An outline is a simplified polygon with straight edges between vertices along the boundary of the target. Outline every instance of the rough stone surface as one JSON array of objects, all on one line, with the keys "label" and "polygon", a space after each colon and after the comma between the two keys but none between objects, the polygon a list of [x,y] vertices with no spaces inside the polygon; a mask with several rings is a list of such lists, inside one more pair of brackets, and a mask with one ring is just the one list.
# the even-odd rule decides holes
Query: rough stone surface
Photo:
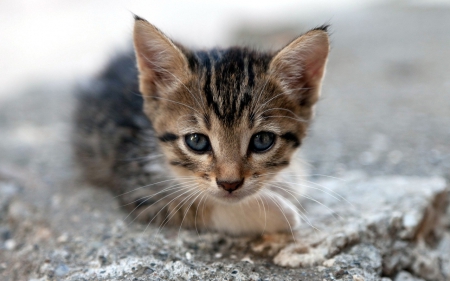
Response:
[{"label": "rough stone surface", "polygon": [[[337,15],[333,20],[333,49],[324,90],[325,97],[319,105],[317,120],[303,149],[307,160],[313,164],[311,189],[302,203],[307,211],[308,222],[293,234],[240,238],[231,238],[219,234],[171,229],[160,230],[125,220],[126,215],[108,191],[90,186],[77,179],[76,170],[71,161],[68,136],[72,94],[67,85],[30,85],[30,90],[0,103],[0,280],[341,280],[361,281],[366,280],[450,280],[450,209],[448,205],[448,186],[443,178],[450,170],[450,132],[447,128],[450,117],[448,49],[450,20],[448,8],[420,8],[400,5],[376,8],[354,14]],[[398,24],[392,25],[390,19],[395,19]]]},{"label": "rough stone surface", "polygon": [[[64,181],[63,188],[53,189],[44,183],[40,186],[21,182],[29,178],[16,179],[3,170],[0,191],[3,204],[1,210],[1,280],[16,280],[25,277],[40,280],[129,280],[205,280],[214,280],[219,276],[234,280],[326,280],[381,280],[381,276],[395,276],[395,280],[448,280],[450,268],[449,234],[443,227],[449,189],[443,178],[384,177],[368,178],[361,173],[351,173],[341,181],[331,180],[320,182],[321,192],[314,191],[308,195],[327,207],[305,200],[304,208],[308,210],[309,222],[294,233],[294,238],[291,234],[269,235],[257,238],[232,238],[221,235],[174,229],[159,230],[152,227],[127,222],[113,197],[106,191],[87,186],[77,187],[73,181]],[[37,192],[44,199],[36,203]],[[413,274],[402,272],[406,269]]]}]

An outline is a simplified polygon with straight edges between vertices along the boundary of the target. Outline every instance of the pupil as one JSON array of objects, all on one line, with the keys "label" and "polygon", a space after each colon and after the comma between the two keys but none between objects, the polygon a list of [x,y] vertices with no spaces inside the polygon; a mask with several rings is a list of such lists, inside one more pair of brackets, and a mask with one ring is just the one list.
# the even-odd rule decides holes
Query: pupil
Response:
[{"label": "pupil", "polygon": [[199,152],[205,152],[209,150],[210,150],[209,142],[206,136],[205,136],[201,134],[193,133],[195,134],[190,134],[185,136],[185,141],[188,146],[193,150]]},{"label": "pupil", "polygon": [[274,137],[273,133],[267,132],[262,132],[254,135],[253,144],[254,150],[257,152],[261,152],[266,150],[270,148],[274,141]]}]

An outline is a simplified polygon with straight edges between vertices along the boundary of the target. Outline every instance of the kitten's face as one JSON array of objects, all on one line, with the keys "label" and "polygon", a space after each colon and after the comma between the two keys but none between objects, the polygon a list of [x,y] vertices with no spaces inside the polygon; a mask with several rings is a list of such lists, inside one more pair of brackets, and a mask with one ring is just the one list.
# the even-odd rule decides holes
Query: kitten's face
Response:
[{"label": "kitten's face", "polygon": [[[314,30],[302,36],[274,55],[238,48],[196,52],[192,52],[179,48],[149,23],[137,19],[135,27],[135,44],[140,74],[140,88],[145,100],[145,112],[150,119],[159,138],[168,163],[176,174],[190,186],[195,186],[195,191],[202,191],[222,201],[234,202],[255,194],[267,184],[279,171],[288,166],[292,155],[301,142],[312,114],[312,108],[318,97],[328,50],[328,38],[323,30]],[[312,42],[318,45],[311,47]]]},{"label": "kitten's face", "polygon": [[[169,163],[180,176],[196,176],[199,188],[206,190],[217,197],[229,200],[236,200],[255,193],[281,169],[288,165],[292,154],[303,136],[307,125],[299,116],[301,108],[284,96],[275,97],[283,91],[264,73],[256,74],[251,84],[247,75],[237,75],[233,77],[225,77],[215,72],[214,65],[210,74],[202,67],[193,73],[189,79],[169,94],[174,102],[160,99],[146,105],[146,112],[150,116]],[[216,82],[210,90],[207,89],[208,76],[223,78]],[[228,59],[226,53],[224,59]]]}]

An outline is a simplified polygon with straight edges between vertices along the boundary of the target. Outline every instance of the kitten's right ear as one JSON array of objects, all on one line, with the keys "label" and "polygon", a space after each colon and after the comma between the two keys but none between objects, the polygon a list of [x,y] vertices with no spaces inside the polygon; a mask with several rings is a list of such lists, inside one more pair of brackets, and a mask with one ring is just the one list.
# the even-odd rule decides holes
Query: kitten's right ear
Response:
[{"label": "kitten's right ear", "polygon": [[281,82],[287,93],[291,94],[292,98],[305,108],[311,108],[317,100],[320,94],[320,88],[322,79],[324,75],[328,55],[330,47],[327,31],[328,26],[323,26],[312,30],[299,37],[278,52],[272,60],[270,66],[271,73]]},{"label": "kitten's right ear", "polygon": [[166,91],[178,85],[181,81],[185,79],[189,72],[187,59],[178,47],[166,36],[154,26],[147,21],[135,15],[134,36],[134,44],[139,72],[140,86],[140,90],[144,97],[155,96],[161,95]]}]

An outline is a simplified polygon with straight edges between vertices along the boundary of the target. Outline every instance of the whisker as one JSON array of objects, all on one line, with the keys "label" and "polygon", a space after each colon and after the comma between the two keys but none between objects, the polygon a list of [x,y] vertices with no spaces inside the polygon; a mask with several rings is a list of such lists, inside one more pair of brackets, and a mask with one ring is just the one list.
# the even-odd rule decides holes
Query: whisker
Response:
[{"label": "whisker", "polygon": [[284,92],[281,93],[276,95],[272,97],[262,104],[260,104],[257,110],[257,114],[259,115],[259,110],[262,108],[268,103],[274,99],[282,95],[286,95],[285,94]]},{"label": "whisker", "polygon": [[178,233],[178,238],[179,238],[181,230],[182,225],[184,221],[189,210],[197,198],[205,192],[207,191],[200,191],[197,196],[193,199],[191,203],[188,207],[184,214],[182,221],[181,221]]},{"label": "whisker", "polygon": [[[276,95],[269,99],[258,107],[257,112],[258,115],[260,115],[259,112],[260,109],[266,106],[269,102],[282,95],[286,95],[286,92],[283,91],[282,93]],[[297,88],[299,89],[295,89],[297,90],[308,89],[306,88]]]},{"label": "whisker", "polygon": [[303,164],[311,168],[315,168],[315,166],[313,164],[306,161],[300,158],[297,158],[296,160],[301,162]]},{"label": "whisker", "polygon": [[302,119],[302,118],[292,111],[288,109],[284,108],[271,108],[267,109],[260,113],[260,115],[264,114],[265,112],[275,110],[286,111],[294,115],[296,118],[301,119]]},{"label": "whisker", "polygon": [[269,199],[271,199],[274,204],[278,207],[280,211],[283,215],[285,219],[289,226],[294,242],[296,245],[296,241],[292,227],[283,210],[278,204],[274,198],[275,198],[274,196],[269,193],[267,193]]},{"label": "whisker", "polygon": [[[285,189],[282,188],[278,186],[274,186],[274,187],[282,189],[290,195],[299,203],[300,207],[303,211],[301,211],[296,205],[295,208],[297,209],[293,210],[293,211],[297,213],[310,227],[316,230],[317,230],[321,231],[311,223],[313,222],[311,222],[306,214],[308,214],[308,212],[306,210],[295,195],[290,192],[289,190]],[[273,192],[269,190],[268,190],[268,192]]]},{"label": "whisker", "polygon": [[[268,182],[269,186],[269,187],[273,185],[273,186],[278,188],[286,192],[294,198],[298,203],[300,207],[303,210],[302,215],[304,211],[305,214],[308,214],[307,210],[306,210],[296,196],[291,193],[297,194],[300,195],[303,193],[297,192],[296,191],[286,188],[284,188],[278,185],[273,184],[273,180],[272,182]],[[308,218],[304,219],[307,220],[307,219]],[[270,189],[269,191],[271,191]]]},{"label": "whisker", "polygon": [[[314,202],[326,208],[333,216],[337,216],[337,218],[343,219],[340,215],[335,212],[330,208],[324,204],[317,200],[312,197],[308,196],[307,195],[298,193],[299,192],[291,191],[297,194],[302,197]],[[278,186],[274,185],[272,186],[277,188],[284,189]]]},{"label": "whisker", "polygon": [[257,195],[261,201],[262,207],[263,205],[264,217],[264,227],[261,233],[262,236],[265,232],[267,227],[267,216],[266,209],[264,204],[263,199],[260,194]]},{"label": "whisker", "polygon": [[[258,96],[255,103],[253,104],[258,105],[260,104],[259,102],[262,95],[265,90],[267,85],[269,81],[269,79],[266,79],[266,81],[261,90],[260,92],[259,90]],[[259,107],[255,110],[254,115],[256,115],[258,113],[259,109]]]},{"label": "whisker", "polygon": [[[149,199],[161,193],[163,193],[176,188],[179,186],[183,186],[181,185],[192,183],[197,181],[195,180],[190,180],[192,181],[187,181],[180,183],[167,187],[162,190],[155,193],[153,193],[150,195],[144,196],[126,204],[121,205],[120,207],[124,207],[130,205],[139,201],[145,198],[148,199]],[[146,202],[144,200],[144,202],[138,205],[138,207],[142,204]]]},{"label": "whisker", "polygon": [[197,226],[197,217],[198,211],[200,208],[202,200],[204,199],[207,194],[205,193],[200,200],[198,206],[197,206],[194,218],[194,224],[196,231],[198,235],[199,236],[200,236]]},{"label": "whisker", "polygon": [[192,107],[183,103],[179,102],[169,99],[161,97],[156,96],[152,96],[152,98],[155,98],[168,101],[171,102],[181,105],[182,105],[191,109],[196,112],[200,115],[202,114],[199,111]]},{"label": "whisker", "polygon": [[[329,195],[335,199],[339,201],[343,200],[344,201],[354,208],[356,207],[349,201],[344,197],[335,191],[323,185],[313,182],[314,181],[302,180],[310,184],[320,187],[320,188],[309,186],[311,185],[305,185],[301,183],[290,182],[286,181],[273,181],[275,182],[291,184],[293,184],[306,187],[310,189],[314,189],[322,191],[324,193]],[[290,177],[308,177],[306,176],[287,173],[284,175],[288,175]],[[322,175],[318,175],[320,176],[329,177],[329,178],[340,179],[330,176]],[[277,174],[279,173],[264,173],[266,174],[261,175]],[[324,189],[330,192],[330,193],[327,192],[323,190]],[[340,180],[344,181],[346,180],[342,179]],[[335,196],[331,195],[334,194]]]},{"label": "whisker", "polygon": [[[180,188],[176,188],[176,190],[170,193],[154,202],[150,205],[145,208],[144,211],[145,211],[153,205],[166,198],[170,196],[171,196],[177,192],[182,191],[188,189],[194,185],[190,185],[192,186],[185,186]],[[133,209],[124,219],[125,220],[136,210],[143,204],[147,201],[154,196],[151,196],[145,200]],[[138,218],[143,212],[141,212],[128,224],[130,224]]]},{"label": "whisker", "polygon": [[[191,96],[196,102],[198,106],[205,110],[202,103],[201,104],[195,96],[183,82],[175,75],[166,69],[158,65],[154,64],[151,60],[144,56],[148,63],[152,64],[154,68],[167,73],[171,75],[174,78],[189,92]],[[201,95],[200,96],[201,98]]]},{"label": "whisker", "polygon": [[[344,197],[343,196],[327,187],[314,182],[306,180],[307,183],[313,184],[328,191],[329,191],[334,194],[345,202],[349,204],[352,208],[356,208],[353,204]],[[309,187],[307,188],[311,188],[313,187]]]},{"label": "whisker", "polygon": [[[186,116],[192,116],[192,119],[190,120],[196,120],[195,115],[191,114],[187,114],[180,116],[177,120],[176,125],[179,131],[182,132],[186,132],[186,128],[188,128],[191,126],[180,126],[180,119]],[[186,122],[190,119],[183,119],[185,120],[181,120],[182,122]]]},{"label": "whisker", "polygon": [[346,182],[348,181],[346,180],[345,179],[333,176],[326,175],[320,174],[312,174],[310,175],[311,177],[318,176],[325,177],[338,180]]},{"label": "whisker", "polygon": [[[151,96],[151,98],[154,98],[164,100],[175,103],[181,105],[182,105],[191,109],[196,112],[200,115],[202,114],[199,111],[192,107],[186,104],[169,99],[161,97],[155,96]],[[140,96],[144,96],[144,95],[138,92],[130,92],[133,94]]]},{"label": "whisker", "polygon": [[[308,215],[303,214],[303,213],[297,206],[293,205],[294,206],[289,206],[289,208],[301,217],[307,224],[309,226],[316,232],[322,233],[321,232],[323,231],[312,224],[312,223],[307,216]],[[307,212],[300,203],[301,208],[307,213]],[[280,196],[277,194],[269,190],[270,193],[274,193],[275,195]],[[291,194],[289,195],[293,196],[294,198],[296,197]],[[297,202],[299,201],[296,198]]]},{"label": "whisker", "polygon": [[[328,192],[327,192],[320,188],[307,185],[299,183],[284,181],[274,181],[272,182],[288,184],[293,184],[298,186],[305,187],[309,189],[313,189],[321,191],[326,194],[335,199],[338,201],[342,201],[343,199],[345,200],[342,196],[338,195],[339,197],[339,198],[335,196]],[[331,191],[334,193],[336,192]]]},{"label": "whisker", "polygon": [[181,179],[195,179],[195,177],[191,176],[187,177],[174,177],[173,179],[169,179],[165,180],[150,184],[142,186],[139,187],[123,193],[115,196],[112,198],[117,198],[119,197],[127,194],[138,190],[142,188],[144,188],[155,185],[170,181],[173,181]]},{"label": "whisker", "polygon": [[298,175],[298,173],[294,172],[288,173],[290,172],[286,172],[282,171],[284,172],[279,172],[267,173],[261,174],[261,176],[268,175],[277,174],[281,174],[288,175],[292,177],[311,177],[318,176],[325,177],[333,179],[335,179],[346,182],[347,180],[333,176],[326,175],[320,174],[312,174]]},{"label": "whisker", "polygon": [[308,120],[302,119],[292,118],[294,117],[285,116],[279,115],[281,116],[264,116],[264,118],[286,118],[297,121],[298,122],[304,123],[308,122]]},{"label": "whisker", "polygon": [[[171,200],[167,203],[161,208],[160,209],[153,217],[147,225],[143,232],[145,232],[148,228],[152,222],[159,214],[164,208],[173,202],[173,201],[187,193],[193,190],[194,189],[193,186],[190,186],[187,191],[186,191],[181,194],[180,194]],[[145,211],[147,208],[144,210]]]},{"label": "whisker", "polygon": [[202,220],[203,224],[205,227],[206,229],[207,227],[207,223],[206,225],[204,218],[205,220],[204,212],[204,208],[206,204],[206,201],[209,196],[209,193],[208,195],[207,193],[206,198],[203,204],[202,211]]},{"label": "whisker", "polygon": [[158,227],[158,231],[157,234],[169,223],[170,219],[172,219],[180,210],[191,198],[200,192],[199,190],[195,191],[191,194],[190,194],[185,198],[180,201],[175,207],[166,217],[163,221],[163,223]]},{"label": "whisker", "polygon": [[260,202],[256,199],[258,199],[256,196],[251,199],[255,199],[258,205],[258,212],[260,216],[261,213],[261,209],[262,211],[260,204]]},{"label": "whisker", "polygon": [[[283,183],[292,184],[305,187],[308,189],[313,189],[321,191],[326,194],[330,196],[338,201],[343,201],[347,203],[352,207],[355,208],[355,206],[344,197],[335,191],[325,186],[311,181],[306,180],[302,180],[307,183],[312,184],[319,187],[314,187],[309,185],[305,185],[301,183],[298,183],[286,181],[273,181]],[[330,192],[325,192],[328,191]]]}]

